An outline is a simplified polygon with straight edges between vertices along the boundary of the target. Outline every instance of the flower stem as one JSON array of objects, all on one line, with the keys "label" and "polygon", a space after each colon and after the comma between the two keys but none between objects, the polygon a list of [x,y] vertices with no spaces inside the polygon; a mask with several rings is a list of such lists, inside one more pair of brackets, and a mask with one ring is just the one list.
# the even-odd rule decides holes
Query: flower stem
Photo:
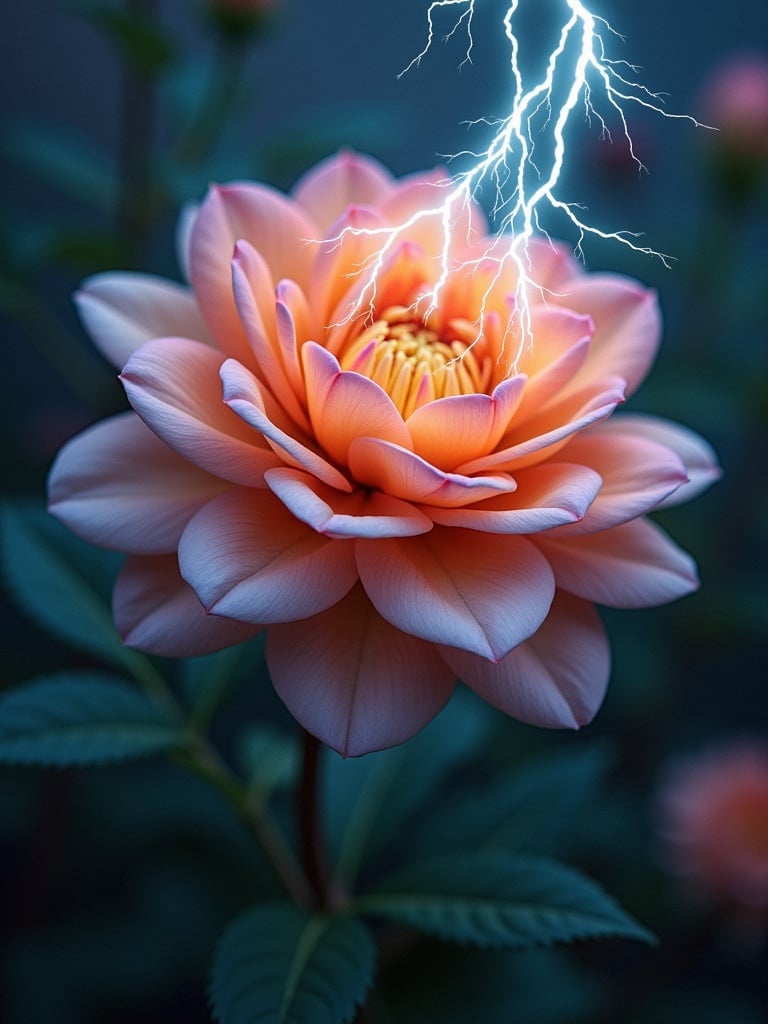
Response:
[{"label": "flower stem", "polygon": [[320,908],[328,907],[330,901],[329,882],[324,844],[320,827],[318,771],[321,745],[317,738],[305,731],[304,736],[302,772],[298,797],[298,829],[303,860],[307,877],[314,892],[316,903]]}]

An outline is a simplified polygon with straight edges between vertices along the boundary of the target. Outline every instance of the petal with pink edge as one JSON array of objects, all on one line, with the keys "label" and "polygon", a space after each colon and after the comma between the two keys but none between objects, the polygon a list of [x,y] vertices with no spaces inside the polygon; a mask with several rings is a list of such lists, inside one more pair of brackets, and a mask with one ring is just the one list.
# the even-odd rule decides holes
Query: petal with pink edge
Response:
[{"label": "petal with pink edge", "polygon": [[686,502],[699,494],[720,478],[721,472],[714,450],[702,437],[685,427],[664,419],[648,415],[621,415],[613,419],[607,425],[612,435],[619,433],[638,438],[643,438],[672,450],[682,461],[689,479],[661,501],[656,507],[661,508]]},{"label": "petal with pink edge", "polygon": [[351,494],[345,494],[331,488],[304,472],[286,467],[269,471],[264,478],[273,492],[297,518],[325,536],[341,538],[412,536],[422,534],[432,529],[432,521],[410,504],[376,491],[357,491]]},{"label": "petal with pink edge", "polygon": [[190,269],[190,255],[192,230],[200,207],[200,203],[186,202],[181,209],[177,221],[175,235],[175,249],[178,262],[185,280],[189,283],[191,278]]},{"label": "petal with pink edge", "polygon": [[533,633],[547,616],[554,594],[554,577],[546,560],[525,538],[477,533],[438,527],[422,537],[356,542],[356,556],[362,584],[379,613],[399,629],[423,639],[468,650],[496,662]]},{"label": "petal with pink edge", "polygon": [[219,371],[223,354],[197,342],[179,338],[163,338],[148,342],[130,358],[120,377],[131,405],[157,436],[190,462],[223,479],[249,486],[263,486],[263,471],[279,464],[279,460],[263,439],[226,405],[223,399]]},{"label": "petal with pink edge", "polygon": [[291,424],[279,425],[276,421],[279,410],[271,407],[267,412],[266,401],[269,395],[263,395],[253,374],[234,360],[229,360],[222,366],[221,375],[226,403],[246,423],[264,435],[270,446],[280,455],[282,464],[286,462],[296,468],[305,469],[327,484],[343,491],[352,492],[352,486],[346,478],[320,454],[313,450],[284,428]]},{"label": "petal with pink edge", "polygon": [[192,230],[190,264],[192,282],[202,314],[223,351],[248,364],[250,347],[233,298],[230,265],[235,244],[239,239],[249,242],[263,257],[274,279],[291,278],[303,287],[308,286],[317,228],[296,204],[278,192],[265,186],[246,184],[235,184],[224,187],[213,187],[201,206]]},{"label": "petal with pink edge", "polygon": [[441,655],[462,680],[493,706],[521,721],[538,726],[552,728],[577,728],[591,721],[603,699],[610,675],[610,653],[606,635],[596,611],[592,604],[558,591],[548,616],[536,633],[496,664],[465,651],[440,646]]},{"label": "petal with pink edge", "polygon": [[431,645],[400,632],[377,614],[360,587],[354,588],[343,600],[324,612],[301,622],[270,627],[267,636],[266,659],[273,685],[290,712],[304,728],[343,756],[357,756],[403,743],[428,723],[446,704],[455,686],[454,674]]},{"label": "petal with pink edge", "polygon": [[699,586],[695,562],[658,527],[646,520],[640,519],[603,532],[555,540],[538,534],[534,540],[552,566],[558,586],[574,595],[609,606],[629,608],[649,607],[668,602],[692,592]]},{"label": "petal with pink edge", "polygon": [[154,554],[174,552],[185,525],[194,513],[227,485],[184,460],[150,431],[138,416],[128,412],[96,424],[68,442],[56,457],[49,479],[49,510],[75,533],[93,543],[124,552]]},{"label": "petal with pink edge", "polygon": [[353,542],[329,539],[317,533],[291,515],[280,501],[268,491],[237,489],[214,498],[193,517],[182,535],[178,551],[181,576],[192,586],[204,607],[211,612],[254,624],[291,621],[314,615],[340,600],[357,581]]},{"label": "petal with pink edge", "polygon": [[371,436],[407,448],[411,447],[411,437],[402,417],[389,396],[377,383],[355,372],[342,372],[335,357],[315,342],[307,342],[302,349],[309,413],[316,439],[333,460],[341,464],[346,464],[351,443],[358,437]]},{"label": "petal with pink edge", "polygon": [[112,272],[98,274],[86,279],[74,299],[85,327],[104,356],[120,370],[133,352],[151,338],[170,336],[185,337],[212,345],[213,341],[198,309],[194,295],[188,288],[161,278],[133,272]]},{"label": "petal with pink edge", "polygon": [[547,530],[582,519],[600,490],[601,478],[594,470],[581,466],[562,463],[544,463],[521,472],[516,478],[518,486],[515,492],[488,499],[465,508],[449,509],[423,505],[421,510],[436,523],[491,533],[512,534],[528,534]]},{"label": "petal with pink edge", "polygon": [[352,442],[349,449],[349,466],[354,476],[360,483],[405,500],[449,507],[464,505],[515,489],[516,485],[512,478],[504,475],[479,477],[463,476],[438,470],[413,452],[377,438],[363,437]]},{"label": "petal with pink edge", "polygon": [[395,182],[391,174],[377,161],[347,150],[343,150],[315,166],[300,179],[292,191],[294,200],[313,220],[322,234],[326,234],[330,226],[352,205],[376,205],[394,189]]},{"label": "petal with pink edge", "polygon": [[113,596],[113,613],[116,627],[126,645],[163,657],[192,657],[210,653],[239,643],[256,634],[261,627],[206,613],[192,589],[180,578],[176,555],[144,556],[136,555],[127,559],[116,581]]}]

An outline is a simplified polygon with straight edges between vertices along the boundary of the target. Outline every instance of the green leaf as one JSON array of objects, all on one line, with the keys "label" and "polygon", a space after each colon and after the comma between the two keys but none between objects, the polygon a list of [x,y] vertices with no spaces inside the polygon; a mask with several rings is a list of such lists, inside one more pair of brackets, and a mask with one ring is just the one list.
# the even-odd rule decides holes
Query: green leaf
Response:
[{"label": "green leaf", "polygon": [[0,696],[0,762],[65,766],[107,762],[152,754],[173,748],[184,741],[185,733],[163,710],[124,682],[103,674],[65,672],[34,680],[20,688],[9,691]]},{"label": "green leaf", "polygon": [[314,915],[286,903],[266,903],[240,917],[225,931],[215,954],[210,991],[214,1017],[221,1024],[341,1024],[351,1019],[371,983],[375,962],[375,946],[365,926],[355,918]]},{"label": "green leaf", "polygon": [[265,798],[278,789],[288,788],[296,779],[298,775],[300,756],[296,738],[265,724],[248,728],[238,742],[238,750],[239,760],[245,774],[250,792]]},{"label": "green leaf", "polygon": [[102,4],[85,3],[78,6],[78,13],[101,31],[118,52],[140,71],[146,74],[158,72],[169,66],[175,55],[175,48],[169,36],[156,20],[144,13],[106,7]]},{"label": "green leaf", "polygon": [[107,586],[114,577],[115,567],[114,555],[98,550],[74,537],[43,510],[36,507],[9,504],[0,509],[0,550],[4,579],[10,591],[24,610],[48,630],[77,648],[86,651],[115,666],[127,670],[138,679],[150,682],[157,674],[151,662],[143,655],[124,646],[113,624]]},{"label": "green leaf", "polygon": [[599,886],[574,870],[544,858],[525,858],[497,853],[460,855],[419,863],[389,878],[353,903],[356,912],[380,915],[440,937],[483,946],[520,947],[601,936],[618,936],[652,942],[653,936],[629,916]]}]

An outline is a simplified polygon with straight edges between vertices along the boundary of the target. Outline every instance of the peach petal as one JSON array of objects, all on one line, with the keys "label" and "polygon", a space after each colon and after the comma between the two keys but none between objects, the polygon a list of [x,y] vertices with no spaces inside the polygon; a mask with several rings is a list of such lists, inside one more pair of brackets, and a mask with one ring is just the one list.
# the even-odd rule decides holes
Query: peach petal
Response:
[{"label": "peach petal", "polygon": [[485,234],[488,225],[479,207],[462,195],[453,196],[454,184],[447,171],[438,171],[430,175],[422,175],[400,183],[387,198],[377,204],[377,209],[391,226],[407,225],[401,232],[402,239],[419,244],[426,252],[435,253],[435,260],[440,258],[446,243],[445,219],[450,218],[451,230],[449,242],[450,251],[455,254],[467,249],[478,237]]},{"label": "peach petal", "polygon": [[561,463],[544,463],[521,472],[516,478],[518,486],[514,493],[494,497],[465,508],[449,509],[423,505],[421,510],[436,523],[492,533],[509,534],[526,534],[538,532],[581,520],[600,490],[601,478],[596,472],[586,467]]},{"label": "peach petal", "polygon": [[247,364],[250,360],[250,346],[237,312],[232,291],[230,262],[236,241],[246,240],[258,251],[266,263],[274,280],[289,276],[304,288],[308,284],[314,248],[310,241],[317,237],[317,228],[296,204],[271,188],[249,184],[235,184],[224,187],[213,186],[200,208],[192,230],[191,243],[191,278],[202,314],[223,351]]},{"label": "peach petal", "polygon": [[661,530],[649,521],[640,519],[603,532],[558,540],[538,534],[534,540],[552,566],[558,586],[574,595],[609,606],[629,608],[649,607],[676,599],[694,591],[698,586],[696,567],[692,559]]},{"label": "peach petal", "polygon": [[341,599],[358,579],[352,542],[331,540],[322,536],[287,513],[284,505],[268,491],[239,489],[230,491],[213,499],[194,516],[183,533],[178,550],[181,575],[192,587],[206,611],[251,623],[267,623],[291,621],[316,614]]},{"label": "peach petal", "polygon": [[297,518],[322,534],[332,537],[379,537],[412,536],[432,530],[432,521],[410,504],[380,493],[359,491],[347,495],[328,487],[304,472],[288,468],[271,470],[264,478],[273,492]]},{"label": "peach petal", "polygon": [[314,335],[311,326],[312,312],[305,294],[297,284],[289,279],[283,279],[277,284],[275,310],[280,351],[286,374],[299,400],[304,402],[305,390],[300,358],[300,350],[304,343]]},{"label": "peach petal", "polygon": [[260,627],[206,613],[192,589],[180,578],[176,555],[143,556],[135,555],[128,558],[117,578],[113,594],[113,614],[116,627],[126,645],[163,657],[192,657],[210,653],[241,642],[256,634]]},{"label": "peach petal", "polygon": [[314,342],[308,342],[301,351],[305,374],[309,412],[315,436],[326,452],[337,462],[346,464],[350,445],[358,437],[375,437],[406,448],[411,448],[411,437],[401,415],[388,395],[377,383],[357,373],[340,370],[339,363],[333,355]]},{"label": "peach petal", "polygon": [[426,640],[458,647],[497,662],[538,628],[549,611],[554,593],[554,580],[550,567],[531,542],[523,538],[437,528],[422,537],[356,542],[356,557],[362,585],[380,614],[399,629]]},{"label": "peach petal", "polygon": [[279,460],[260,437],[224,404],[218,376],[223,354],[201,343],[181,338],[163,338],[147,342],[131,356],[120,377],[131,405],[153,432],[174,450],[194,464],[223,479],[248,486],[263,486],[263,471],[279,464]]},{"label": "peach petal", "polygon": [[455,684],[454,674],[431,645],[398,631],[376,613],[359,586],[330,609],[300,623],[271,626],[267,636],[266,660],[275,689],[295,719],[307,730],[343,756],[358,756],[404,742],[430,721],[448,702]]},{"label": "peach petal", "polygon": [[134,412],[121,414],[96,424],[68,442],[57,455],[49,477],[49,510],[79,536],[101,546],[130,553],[155,554],[174,552],[185,525],[197,510],[226,486],[221,480],[202,471],[183,459],[151,432]]},{"label": "peach petal", "polygon": [[160,278],[133,272],[110,272],[88,277],[74,297],[82,321],[102,354],[118,369],[122,368],[132,353],[146,341],[156,337],[173,336],[186,337],[212,345],[213,341],[199,311],[193,294],[188,288]]},{"label": "peach petal", "polygon": [[191,283],[190,261],[191,253],[191,240],[192,232],[200,207],[199,203],[187,202],[182,205],[177,221],[175,235],[175,246],[177,259],[185,281]]},{"label": "peach petal", "polygon": [[353,441],[349,449],[349,467],[358,482],[404,500],[432,504],[442,507],[454,507],[476,502],[500,493],[513,491],[516,486],[514,479],[502,474],[492,476],[474,477],[444,472],[435,468],[413,452],[378,438],[362,437]]},{"label": "peach petal", "polygon": [[441,646],[440,651],[445,660],[463,681],[493,706],[523,722],[547,728],[577,728],[591,721],[603,700],[610,674],[610,649],[599,617],[592,604],[558,591],[549,614],[535,634],[495,664],[469,652]]},{"label": "peach petal", "polygon": [[293,190],[293,199],[312,219],[317,225],[321,234],[327,234],[330,226],[352,205],[375,205],[384,199],[395,187],[394,179],[388,171],[377,161],[350,151],[342,151],[316,165],[300,179]]},{"label": "peach petal", "polygon": [[262,434],[274,450],[280,457],[280,461],[296,468],[307,470],[316,477],[332,487],[348,492],[352,492],[352,485],[340,472],[318,453],[289,433],[274,421],[272,409],[269,414],[257,380],[251,372],[234,360],[227,360],[221,368],[221,376],[224,392],[224,401],[243,421]]},{"label": "peach petal", "polygon": [[526,382],[525,377],[516,377],[498,384],[492,395],[472,394],[442,398],[419,407],[407,418],[406,425],[416,451],[426,461],[443,470],[453,470],[457,466],[492,450],[504,434],[522,396]]}]

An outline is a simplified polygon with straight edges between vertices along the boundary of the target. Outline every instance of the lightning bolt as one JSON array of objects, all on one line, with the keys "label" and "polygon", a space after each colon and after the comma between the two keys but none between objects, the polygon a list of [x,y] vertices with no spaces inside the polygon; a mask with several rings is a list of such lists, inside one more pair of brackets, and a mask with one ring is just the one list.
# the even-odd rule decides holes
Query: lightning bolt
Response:
[{"label": "lightning bolt", "polygon": [[[598,124],[602,137],[612,140],[606,116],[617,124],[639,172],[646,169],[635,151],[625,111],[633,104],[665,117],[685,120],[702,127],[693,116],[666,112],[661,95],[632,80],[640,70],[626,61],[609,59],[606,36],[624,39],[605,19],[590,12],[581,0],[563,0],[568,13],[540,80],[529,84],[521,71],[520,48],[514,25],[521,0],[508,0],[501,24],[508,44],[513,97],[508,116],[495,121],[483,118],[471,123],[496,129],[488,147],[480,152],[465,151],[450,158],[470,161],[467,169],[436,184],[437,199],[434,206],[420,210],[394,228],[346,228],[342,234],[381,236],[381,244],[364,266],[367,273],[349,316],[355,315],[367,302],[373,315],[377,277],[395,246],[420,222],[439,218],[443,239],[439,273],[430,293],[419,300],[421,312],[426,318],[434,309],[456,259],[452,255],[458,230],[469,236],[469,208],[490,185],[495,237],[480,258],[468,262],[467,266],[495,265],[496,271],[480,308],[480,332],[486,300],[506,267],[511,263],[517,270],[517,285],[504,337],[516,337],[517,350],[510,362],[516,364],[531,333],[531,295],[545,291],[533,278],[528,246],[536,233],[548,237],[540,215],[546,207],[559,213],[577,233],[574,255],[583,259],[583,243],[588,235],[620,243],[636,252],[657,257],[668,267],[670,257],[638,242],[641,233],[625,230],[605,231],[580,218],[580,205],[560,199],[559,188],[566,161],[566,132],[574,117]],[[474,44],[473,27],[479,0],[432,0],[427,11],[427,36],[424,46],[398,77],[419,66],[432,47],[436,35],[435,16],[451,8],[456,20],[444,39],[448,40],[463,28],[468,42],[463,63],[471,62]]]}]

